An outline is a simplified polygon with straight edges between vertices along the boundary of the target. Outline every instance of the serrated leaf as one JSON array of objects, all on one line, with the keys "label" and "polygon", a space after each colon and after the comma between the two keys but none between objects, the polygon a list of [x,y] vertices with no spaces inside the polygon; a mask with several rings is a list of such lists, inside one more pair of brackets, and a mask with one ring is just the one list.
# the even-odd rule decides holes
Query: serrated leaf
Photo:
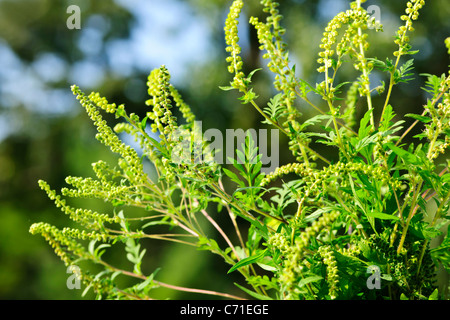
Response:
[{"label": "serrated leaf", "polygon": [[385,109],[383,116],[383,120],[381,126],[381,131],[386,131],[390,127],[390,123],[391,121],[395,116],[395,114],[391,105],[389,104],[388,104]]},{"label": "serrated leaf", "polygon": [[428,123],[432,121],[429,117],[416,114],[413,114],[409,113],[404,115],[406,116],[404,117],[409,117],[422,122],[424,123]]},{"label": "serrated leaf", "polygon": [[238,158],[240,164],[243,164],[247,162],[246,160],[247,160],[244,154],[240,149],[236,149],[236,154]]},{"label": "serrated leaf", "polygon": [[369,125],[370,117],[371,119],[372,110],[368,110],[370,111],[367,111],[362,119],[361,119],[360,123],[360,127],[358,131],[358,135],[359,139],[362,139],[366,137],[370,132],[373,126]]},{"label": "serrated leaf", "polygon": [[419,157],[407,151],[396,146],[392,143],[387,143],[386,146],[391,150],[399,157],[405,160],[407,165],[410,164],[420,165],[422,162]]},{"label": "serrated leaf", "polygon": [[247,104],[249,103],[259,97],[254,93],[252,88],[246,92],[242,97],[238,98],[238,99],[242,101],[242,104]]},{"label": "serrated leaf", "polygon": [[314,125],[322,121],[323,120],[332,118],[332,116],[328,115],[317,115],[303,122],[300,127],[299,131],[303,131],[305,129],[309,126]]},{"label": "serrated leaf", "polygon": [[224,173],[234,182],[237,184],[241,187],[245,187],[245,185],[243,181],[239,179],[237,175],[233,172],[225,168],[223,168]]}]

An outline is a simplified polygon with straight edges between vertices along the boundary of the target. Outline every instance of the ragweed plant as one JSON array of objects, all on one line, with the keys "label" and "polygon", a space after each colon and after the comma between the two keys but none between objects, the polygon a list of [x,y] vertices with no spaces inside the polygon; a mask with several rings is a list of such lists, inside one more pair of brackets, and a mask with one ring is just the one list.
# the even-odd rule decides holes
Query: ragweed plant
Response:
[{"label": "ragweed plant", "polygon": [[[249,22],[255,28],[268,70],[274,74],[274,88],[277,92],[267,105],[261,105],[252,86],[252,77],[257,70],[244,74],[238,32],[238,20],[245,1],[234,0],[225,23],[225,30],[228,70],[233,77],[229,85],[221,89],[239,91],[241,102],[252,106],[260,113],[263,123],[272,125],[288,137],[290,150],[296,162],[282,165],[270,174],[263,174],[261,156],[250,134],[236,152],[238,159],[232,159],[232,168],[223,168],[216,162],[195,126],[195,116],[171,83],[169,71],[163,66],[152,71],[148,79],[149,108],[144,118],[128,113],[123,105],[118,106],[96,93],[85,94],[75,85],[71,89],[97,128],[96,138],[118,155],[118,163],[112,166],[100,160],[92,165],[96,178],[66,177],[67,185],[59,194],[43,181],[38,184],[63,212],[80,227],[59,229],[46,223],[34,223],[29,232],[42,235],[67,265],[90,262],[102,268],[97,274],[87,267],[81,269],[81,278],[101,299],[151,299],[153,288],[161,287],[238,299],[242,297],[220,292],[180,287],[158,281],[156,272],[144,274],[141,267],[146,253],[143,245],[148,239],[172,241],[219,255],[230,266],[229,273],[239,271],[246,283],[236,284],[243,292],[242,298],[271,299],[444,299],[446,288],[437,288],[436,273],[440,264],[448,272],[450,268],[450,240],[448,232],[450,193],[449,161],[446,156],[450,145],[450,74],[434,75],[424,74],[426,99],[422,114],[406,114],[415,121],[407,128],[404,120],[394,121],[396,106],[390,103],[392,93],[400,83],[410,84],[414,59],[404,59],[415,54],[410,44],[410,37],[425,1],[413,0],[407,2],[402,25],[395,35],[393,56],[383,60],[367,56],[371,33],[383,31],[382,25],[374,21],[362,6],[362,0],[352,2],[348,10],[340,13],[328,23],[323,34],[317,59],[317,70],[324,80],[314,85],[298,77],[290,61],[277,1],[261,0],[266,19],[251,17]],[[101,199],[111,204],[109,212],[102,213],[70,206],[62,197],[91,198]],[[125,245],[124,255],[133,265],[132,270],[116,267],[103,258],[104,252],[119,244]],[[142,151],[142,156],[120,140],[118,134],[125,132],[135,137]],[[351,65],[359,75],[354,79],[337,83],[343,64]],[[227,215],[234,227],[235,236],[231,237],[216,221],[217,215]],[[389,81],[380,85],[371,83],[370,75],[375,68],[387,74]],[[218,232],[222,244],[203,230],[200,219],[206,219]],[[124,121],[111,128],[101,115],[105,111]],[[123,276],[135,278],[138,282],[130,287],[120,287],[117,279]],[[318,143],[336,155],[333,161],[312,147]],[[305,120],[299,110],[306,106],[314,108],[318,114]],[[369,284],[373,270],[378,270],[379,286]],[[173,107],[179,107],[185,121],[178,121],[173,114]],[[144,168],[144,161],[150,161],[155,169],[152,177]],[[169,233],[156,233],[151,229],[160,225],[169,227]],[[412,129],[420,125],[422,131],[405,142]],[[235,185],[235,190],[225,190],[223,179]],[[364,117],[356,119],[356,105],[363,110]],[[431,247],[429,242],[443,235],[443,241]],[[128,213],[130,207],[138,208],[141,213],[137,216]],[[382,96],[383,104],[373,103],[375,94]],[[323,131],[311,131],[311,126],[322,125]]]}]

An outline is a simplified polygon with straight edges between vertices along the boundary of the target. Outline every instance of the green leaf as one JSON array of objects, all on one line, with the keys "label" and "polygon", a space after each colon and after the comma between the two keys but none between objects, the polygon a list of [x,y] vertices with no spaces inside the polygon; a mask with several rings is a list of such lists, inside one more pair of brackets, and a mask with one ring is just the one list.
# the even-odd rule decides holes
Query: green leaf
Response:
[{"label": "green leaf", "polygon": [[397,156],[406,161],[406,164],[410,164],[419,165],[422,163],[420,159],[415,155],[407,151],[396,146],[392,143],[388,143],[385,145],[397,155]]},{"label": "green leaf", "polygon": [[436,248],[431,249],[430,252],[433,257],[434,258],[440,261],[446,270],[450,272],[450,225],[447,230],[447,234],[443,242]]},{"label": "green leaf", "polygon": [[146,135],[145,138],[151,141],[152,145],[158,149],[164,157],[169,158],[170,158],[166,150],[166,149],[161,146],[160,142],[159,142],[153,138],[148,135]]},{"label": "green leaf", "polygon": [[[282,116],[285,111],[285,106],[279,103],[282,96],[281,92],[272,98],[270,100],[265,108],[263,109],[266,114],[270,116],[268,117],[276,122],[280,116]],[[266,123],[271,125],[274,124],[266,119],[261,123]]]},{"label": "green leaf", "polygon": [[100,249],[111,247],[111,245],[109,244],[102,244],[100,245],[96,248],[94,252],[94,256],[96,256],[99,260],[103,254],[105,251],[106,250],[102,250]]},{"label": "green leaf", "polygon": [[220,89],[224,91],[228,91],[236,89],[235,87],[231,86],[219,86]]},{"label": "green leaf", "polygon": [[339,92],[338,89],[345,85],[352,83],[353,82],[346,81],[348,82],[343,82],[338,85],[335,87],[334,86],[335,92]]},{"label": "green leaf", "polygon": [[419,50],[414,50],[412,51],[408,51],[407,54],[410,55],[414,55],[418,53],[419,52],[421,51]]},{"label": "green leaf", "polygon": [[411,59],[407,61],[394,73],[394,83],[397,83],[402,82],[406,83],[413,79],[410,77],[414,75],[414,73],[409,72],[414,69],[413,63],[415,59]]},{"label": "green leaf", "polygon": [[327,120],[333,117],[329,115],[317,115],[303,122],[300,127],[299,131],[303,131],[305,129],[309,126],[314,125],[324,120]]},{"label": "green leaf", "polygon": [[81,296],[84,297],[88,292],[93,285],[92,283],[88,285],[83,292]]},{"label": "green leaf", "polygon": [[145,131],[146,127],[146,123],[148,119],[147,115],[142,121],[141,120],[140,126],[143,131]]},{"label": "green leaf", "polygon": [[259,300],[273,300],[273,299],[267,296],[257,293],[246,288],[236,283],[234,283],[236,286],[251,296]]},{"label": "green leaf", "polygon": [[114,281],[115,278],[119,275],[123,273],[122,271],[117,271],[113,273],[110,278],[112,280],[110,281]]},{"label": "green leaf", "polygon": [[150,222],[149,222],[142,226],[141,229],[144,229],[150,226],[159,225],[174,225],[174,223],[173,222],[165,221],[152,221]]},{"label": "green leaf", "polygon": [[139,291],[141,291],[148,287],[150,285],[151,287],[154,278],[156,274],[157,274],[160,269],[161,268],[157,268],[151,275],[147,277],[147,279],[138,285],[136,289]]},{"label": "green leaf", "polygon": [[267,271],[274,272],[276,272],[278,269],[275,267],[271,265],[266,264],[258,262],[257,261],[258,266]]},{"label": "green leaf", "polygon": [[251,80],[254,74],[258,71],[262,70],[262,68],[257,68],[259,69],[256,69],[250,72],[246,79],[245,80],[245,81],[247,85],[251,83]]},{"label": "green leaf", "polygon": [[416,114],[413,114],[409,113],[404,115],[406,116],[404,117],[409,117],[422,122],[424,123],[428,123],[432,121],[429,117]]},{"label": "green leaf", "polygon": [[362,139],[369,135],[369,134],[371,131],[372,127],[369,123],[371,116],[371,115],[373,111],[371,110],[370,110],[366,112],[364,116],[361,120],[360,123],[360,127],[358,133],[359,140],[360,139]]},{"label": "green leaf", "polygon": [[318,281],[323,279],[323,277],[315,275],[304,278],[305,279],[300,280],[300,281],[298,285],[300,288],[307,284]]},{"label": "green leaf", "polygon": [[439,293],[437,288],[436,288],[429,297],[428,301],[429,300],[439,300]]},{"label": "green leaf", "polygon": [[220,253],[220,248],[216,241],[214,239],[210,239],[205,237],[199,237],[199,239],[197,243],[198,249],[199,250],[208,250],[213,252],[215,251],[219,251]]},{"label": "green leaf", "polygon": [[376,218],[383,220],[394,220],[398,221],[400,220],[399,217],[392,215],[383,213],[375,212],[370,212],[366,214],[371,217]]},{"label": "green leaf", "polygon": [[403,292],[400,296],[400,300],[409,300],[409,299]]},{"label": "green leaf", "polygon": [[245,187],[245,185],[243,181],[239,179],[237,175],[233,172],[225,168],[223,168],[224,173],[233,181],[241,187]]},{"label": "green leaf", "polygon": [[383,116],[383,120],[382,122],[380,131],[386,131],[390,127],[390,123],[391,121],[395,116],[395,114],[391,105],[389,104],[388,104],[385,109]]},{"label": "green leaf", "polygon": [[267,253],[267,249],[266,249],[257,254],[246,258],[241,260],[238,262],[232,267],[231,267],[227,273],[230,273],[236,270],[237,269],[242,267],[256,262],[263,258]]},{"label": "green leaf", "polygon": [[256,99],[258,96],[254,93],[252,88],[246,92],[243,96],[238,99],[244,102],[241,103],[246,104],[247,104]]}]

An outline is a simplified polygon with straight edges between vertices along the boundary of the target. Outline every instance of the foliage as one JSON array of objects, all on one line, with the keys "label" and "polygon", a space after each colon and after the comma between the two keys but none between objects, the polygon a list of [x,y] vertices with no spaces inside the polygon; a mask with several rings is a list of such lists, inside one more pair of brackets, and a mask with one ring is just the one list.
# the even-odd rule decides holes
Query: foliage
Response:
[{"label": "foliage", "polygon": [[[290,62],[277,2],[270,0],[261,1],[267,19],[251,17],[249,23],[255,27],[268,69],[274,74],[274,88],[277,92],[264,108],[257,103],[258,96],[251,84],[256,71],[244,75],[238,33],[238,19],[244,4],[242,0],[235,0],[225,23],[228,71],[234,76],[229,85],[221,89],[239,91],[242,104],[250,104],[262,115],[263,122],[274,126],[288,137],[290,149],[296,162],[283,165],[270,174],[263,174],[261,157],[252,136],[248,135],[232,160],[233,168],[223,168],[209,158],[210,151],[195,126],[195,117],[176,89],[170,84],[170,75],[165,66],[153,70],[148,78],[149,110],[143,119],[95,93],[86,95],[75,85],[72,90],[97,128],[96,138],[118,155],[117,165],[113,167],[102,161],[92,164],[96,178],[66,177],[67,186],[58,194],[44,181],[38,182],[59,208],[81,227],[61,230],[46,223],[34,223],[30,233],[43,235],[67,265],[89,262],[102,266],[102,270],[93,277],[89,268],[81,270],[81,277],[89,289],[93,288],[99,298],[131,299],[150,299],[154,288],[163,287],[230,298],[241,297],[214,291],[177,287],[157,280],[156,270],[149,275],[143,274],[142,263],[147,251],[141,245],[147,238],[177,242],[219,255],[230,267],[229,272],[240,272],[249,287],[235,284],[251,297],[259,299],[428,299],[445,298],[445,289],[438,290],[435,280],[438,264],[449,270],[448,232],[441,244],[431,248],[429,242],[440,237],[449,217],[450,175],[445,155],[450,144],[450,75],[425,75],[427,99],[422,114],[407,114],[416,121],[405,129],[405,120],[398,120],[390,100],[395,85],[410,85],[414,60],[401,58],[417,53],[411,50],[409,36],[425,0],[409,0],[394,42],[398,47],[391,59],[367,58],[369,32],[382,32],[382,26],[374,22],[359,1],[352,2],[349,10],[339,13],[326,27],[320,46],[318,72],[323,74],[323,81],[314,86],[299,78]],[[101,199],[111,204],[111,213],[101,213],[72,207],[60,196]],[[101,255],[111,247],[125,244],[125,256],[132,265],[132,271],[111,265]],[[228,214],[236,233],[237,245],[209,213],[216,207],[219,215]],[[345,64],[352,66],[359,75],[353,80],[337,82],[339,72]],[[374,88],[370,76],[375,68],[387,73],[390,82]],[[142,151],[142,155],[118,138],[124,133],[134,136]],[[302,104],[310,105],[319,113],[304,121],[298,107]],[[122,288],[116,280],[121,275],[140,280],[135,286]],[[211,223],[222,239],[211,236],[202,228],[201,217]],[[103,118],[101,111],[124,120],[112,129]],[[330,154],[336,152],[335,162],[314,149],[317,143],[325,145]],[[405,144],[405,137],[418,125],[422,125],[422,132],[414,136],[414,143]],[[179,107],[185,121],[181,124],[173,115],[173,106]],[[375,266],[379,272],[375,277],[381,288],[369,286]],[[357,121],[355,108],[366,104],[363,117]],[[236,188],[229,192],[221,182],[230,179]],[[385,93],[382,106],[375,105],[372,98]],[[140,216],[126,215],[130,207],[140,208]],[[156,226],[167,226],[169,233],[151,232]],[[181,151],[189,153],[178,154],[180,143],[188,144]],[[375,110],[381,110],[380,119],[375,119]],[[152,174],[146,168],[149,160],[152,165]],[[372,30],[368,30],[368,24],[377,26]]]}]

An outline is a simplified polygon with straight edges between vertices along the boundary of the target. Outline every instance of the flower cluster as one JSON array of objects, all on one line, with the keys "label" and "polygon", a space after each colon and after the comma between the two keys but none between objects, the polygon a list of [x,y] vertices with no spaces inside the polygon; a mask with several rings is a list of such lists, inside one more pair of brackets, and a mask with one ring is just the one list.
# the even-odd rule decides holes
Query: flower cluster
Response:
[{"label": "flower cluster", "polygon": [[307,247],[312,239],[318,236],[321,231],[326,228],[329,228],[334,221],[340,216],[340,211],[331,211],[323,213],[321,217],[313,222],[310,226],[306,227],[304,231],[300,235],[300,236],[296,241],[296,248],[298,252],[303,252]]},{"label": "flower cluster", "polygon": [[171,91],[170,88],[170,74],[165,66],[161,66],[161,67],[152,71],[149,76],[147,84],[148,86],[148,93],[152,98],[146,101],[146,105],[153,106],[152,112],[147,112],[147,117],[153,121],[151,127],[153,132],[159,131],[162,144],[163,143],[169,144],[173,143],[172,136],[177,127],[176,119],[173,115],[171,110],[172,106],[170,96]]},{"label": "flower cluster", "polygon": [[62,196],[56,194],[45,181],[39,180],[39,184],[40,188],[46,192],[50,200],[54,201],[56,207],[61,208],[61,211],[68,215],[72,220],[90,228],[99,229],[103,226],[104,223],[115,223],[119,222],[119,217],[110,217],[106,214],[101,214],[88,209],[74,208],[67,205],[65,200],[60,198]]},{"label": "flower cluster", "polygon": [[101,160],[98,161],[93,163],[92,162],[92,167],[98,179],[104,182],[110,182],[117,178],[123,177],[122,176],[122,172],[114,168],[110,168],[110,167],[105,161]]},{"label": "flower cluster", "polygon": [[339,179],[349,173],[358,172],[371,176],[375,179],[382,182],[384,184],[389,184],[392,188],[397,189],[401,187],[401,182],[393,178],[380,166],[373,165],[360,162],[349,162],[345,163],[340,161],[320,170],[314,170],[301,163],[292,163],[279,167],[272,173],[264,177],[264,178],[261,182],[261,186],[265,186],[271,182],[282,176],[290,173],[294,173],[302,177],[307,182],[318,184],[317,182],[326,180],[334,177],[334,178]]},{"label": "flower cluster", "polygon": [[83,246],[75,240],[63,234],[63,232],[54,226],[47,223],[39,222],[31,225],[30,229],[30,233],[34,235],[38,234],[42,235],[45,239],[51,245],[55,252],[67,266],[71,265],[73,261],[77,258],[84,258],[89,259],[89,254],[85,250]]},{"label": "flower cluster", "polygon": [[288,240],[283,234],[279,233],[275,233],[270,236],[270,237],[268,241],[268,245],[271,247],[277,248],[283,255],[287,255],[288,254],[292,251],[292,247],[290,245]]},{"label": "flower cluster", "polygon": [[[354,69],[362,72],[359,91],[361,95],[369,95],[369,73],[373,67],[372,63],[369,63],[365,57],[364,53],[369,47],[369,43],[367,40],[368,34],[362,31],[368,29],[369,19],[369,15],[363,8],[357,7],[356,3],[352,3],[352,10],[348,10],[340,13],[330,21],[326,28],[319,48],[323,49],[319,54],[319,58],[317,62],[322,65],[317,70],[326,74],[326,79],[319,86],[324,94],[330,99],[334,99],[334,94],[336,90],[332,85],[334,79],[328,76],[328,70],[331,66],[335,71],[342,65],[342,57],[346,54],[357,57],[354,63]],[[337,39],[340,29],[345,25],[347,27],[339,43],[337,43]],[[338,59],[332,59],[335,54]],[[378,25],[376,31],[381,30]]]},{"label": "flower cluster", "polygon": [[399,50],[394,52],[394,56],[400,56],[404,55],[408,53],[411,47],[409,44],[409,37],[405,34],[409,31],[414,31],[413,25],[413,21],[417,20],[419,15],[419,11],[425,4],[425,0],[412,0],[407,3],[407,7],[405,10],[406,15],[401,15],[401,20],[405,21],[405,25],[401,26],[397,32],[397,37],[395,43],[399,45]]},{"label": "flower cluster", "polygon": [[296,84],[290,77],[292,76],[292,72],[289,67],[289,61],[287,55],[287,46],[282,37],[286,30],[280,26],[280,23],[282,16],[277,8],[279,5],[278,3],[270,0],[260,1],[264,6],[264,11],[271,15],[266,18],[266,23],[262,22],[261,23],[257,17],[251,17],[250,22],[255,28],[257,32],[257,36],[260,44],[260,49],[266,51],[263,56],[264,59],[269,59],[270,61],[267,65],[270,71],[275,74],[275,79],[274,86],[276,90],[283,92],[283,97],[281,100],[288,107],[292,106],[296,96],[295,90]]},{"label": "flower cluster", "polygon": [[[369,15],[363,8],[356,8],[353,10],[349,10],[340,13],[331,20],[328,24],[323,35],[320,46],[323,51],[319,52],[319,57],[318,62],[323,65],[317,70],[320,72],[325,72],[327,68],[332,67],[332,61],[331,59],[334,54],[339,58],[350,51],[354,51],[351,53],[358,53],[361,44],[366,51],[369,45],[367,41],[367,34],[358,34],[358,28],[367,29]],[[336,49],[333,49],[339,35],[339,31],[344,25],[348,26],[340,42],[336,45]]]},{"label": "flower cluster", "polygon": [[129,187],[123,185],[121,186],[116,185],[113,181],[101,181],[90,178],[85,178],[68,176],[65,180],[67,184],[72,185],[75,189],[63,188],[61,190],[62,194],[69,197],[88,198],[95,198],[102,199],[108,202],[112,202],[114,200],[125,199]]},{"label": "flower cluster", "polygon": [[109,235],[104,232],[97,232],[93,231],[89,232],[85,230],[81,230],[74,228],[65,227],[62,231],[62,234],[73,239],[89,240],[93,240],[105,242],[110,239],[112,239],[115,237]]},{"label": "flower cluster", "polygon": [[231,55],[225,60],[229,63],[228,71],[233,74],[234,72],[234,78],[232,84],[233,87],[237,89],[244,89],[245,85],[243,81],[244,74],[241,70],[243,65],[242,59],[240,55],[241,53],[241,48],[238,43],[239,42],[238,31],[238,20],[242,9],[244,4],[242,0],[235,0],[232,4],[228,15],[226,20],[224,29],[225,33],[225,40],[227,45],[226,50]]},{"label": "flower cluster", "polygon": [[190,106],[185,103],[177,89],[172,85],[170,85],[170,92],[172,96],[175,103],[176,107],[178,107],[183,116],[183,117],[187,122],[188,124],[192,124],[195,120],[195,116],[192,112]]},{"label": "flower cluster", "polygon": [[[280,250],[285,258],[283,262],[283,268],[279,280],[283,287],[290,289],[296,284],[304,267],[304,263],[308,264],[304,257],[311,251],[308,248],[312,239],[316,238],[323,230],[329,228],[333,222],[339,217],[340,212],[336,211],[324,212],[321,217],[313,222],[310,226],[306,227],[301,233],[299,237],[295,239],[294,245],[290,245],[285,237],[281,233],[276,233],[269,239],[269,244]],[[294,298],[289,296],[286,298]]]},{"label": "flower cluster", "polygon": [[355,257],[359,255],[361,252],[361,251],[360,247],[356,244],[349,244],[349,247],[340,247],[338,250],[339,253],[343,255],[351,257]]},{"label": "flower cluster", "polygon": [[[97,107],[107,112],[108,113],[116,113],[116,112],[118,108],[114,102],[110,104],[106,98],[101,96],[98,92],[93,92],[88,95],[88,99],[94,103]],[[123,106],[124,105],[122,105],[118,107],[122,110]]]},{"label": "flower cluster", "polygon": [[[434,94],[434,100],[426,104],[425,107],[430,117],[430,122],[426,124],[424,131],[425,135],[430,142],[428,154],[429,159],[436,159],[440,154],[444,154],[450,146],[450,137],[447,133],[443,139],[437,139],[444,133],[449,132],[450,128],[450,75],[444,79],[444,75],[440,78],[435,77],[434,79],[440,79],[436,86],[437,90]],[[438,103],[437,98],[442,94],[442,98]]]},{"label": "flower cluster", "polygon": [[[295,106],[298,90],[297,91],[298,81],[295,75],[294,68],[290,67],[288,56],[287,45],[282,38],[286,30],[280,24],[282,17],[278,9],[279,4],[271,0],[264,0],[260,2],[264,7],[263,11],[269,14],[265,23],[260,21],[257,17],[251,17],[250,22],[255,28],[257,32],[257,37],[260,44],[260,50],[266,50],[262,57],[269,60],[267,66],[271,72],[275,75],[274,88],[281,93],[279,104],[283,109],[285,114],[287,115],[285,120],[282,124],[289,133],[291,128],[296,132],[300,132],[300,125],[297,119],[302,115]],[[306,139],[300,139],[301,135],[293,135],[290,137],[289,148],[294,156],[300,161],[304,155],[300,156],[300,149],[310,142]],[[302,97],[306,99],[306,94],[302,88]]]},{"label": "flower cluster", "polygon": [[[110,148],[112,152],[120,154],[127,166],[127,178],[132,181],[139,183],[144,183],[147,181],[147,177],[144,172],[143,165],[137,152],[130,146],[122,142],[112,129],[102,117],[96,105],[102,101],[102,107],[103,105],[103,99],[96,95],[89,95],[95,100],[92,100],[83,93],[76,85],[72,86],[72,90],[76,97],[84,108],[96,126],[98,132],[96,135],[97,140],[98,140]],[[116,111],[116,114],[123,109],[118,107]]]},{"label": "flower cluster", "polygon": [[330,245],[320,246],[319,251],[318,251],[323,260],[327,267],[327,281],[329,288],[329,295],[332,300],[336,299],[338,294],[338,288],[339,280],[337,264],[334,254]]},{"label": "flower cluster", "polygon": [[307,175],[304,173],[312,173],[312,169],[308,168],[307,167],[304,163],[290,163],[276,168],[274,172],[269,174],[264,177],[260,184],[261,188],[266,186],[270,183],[283,176],[292,173],[294,173],[298,175]]}]

